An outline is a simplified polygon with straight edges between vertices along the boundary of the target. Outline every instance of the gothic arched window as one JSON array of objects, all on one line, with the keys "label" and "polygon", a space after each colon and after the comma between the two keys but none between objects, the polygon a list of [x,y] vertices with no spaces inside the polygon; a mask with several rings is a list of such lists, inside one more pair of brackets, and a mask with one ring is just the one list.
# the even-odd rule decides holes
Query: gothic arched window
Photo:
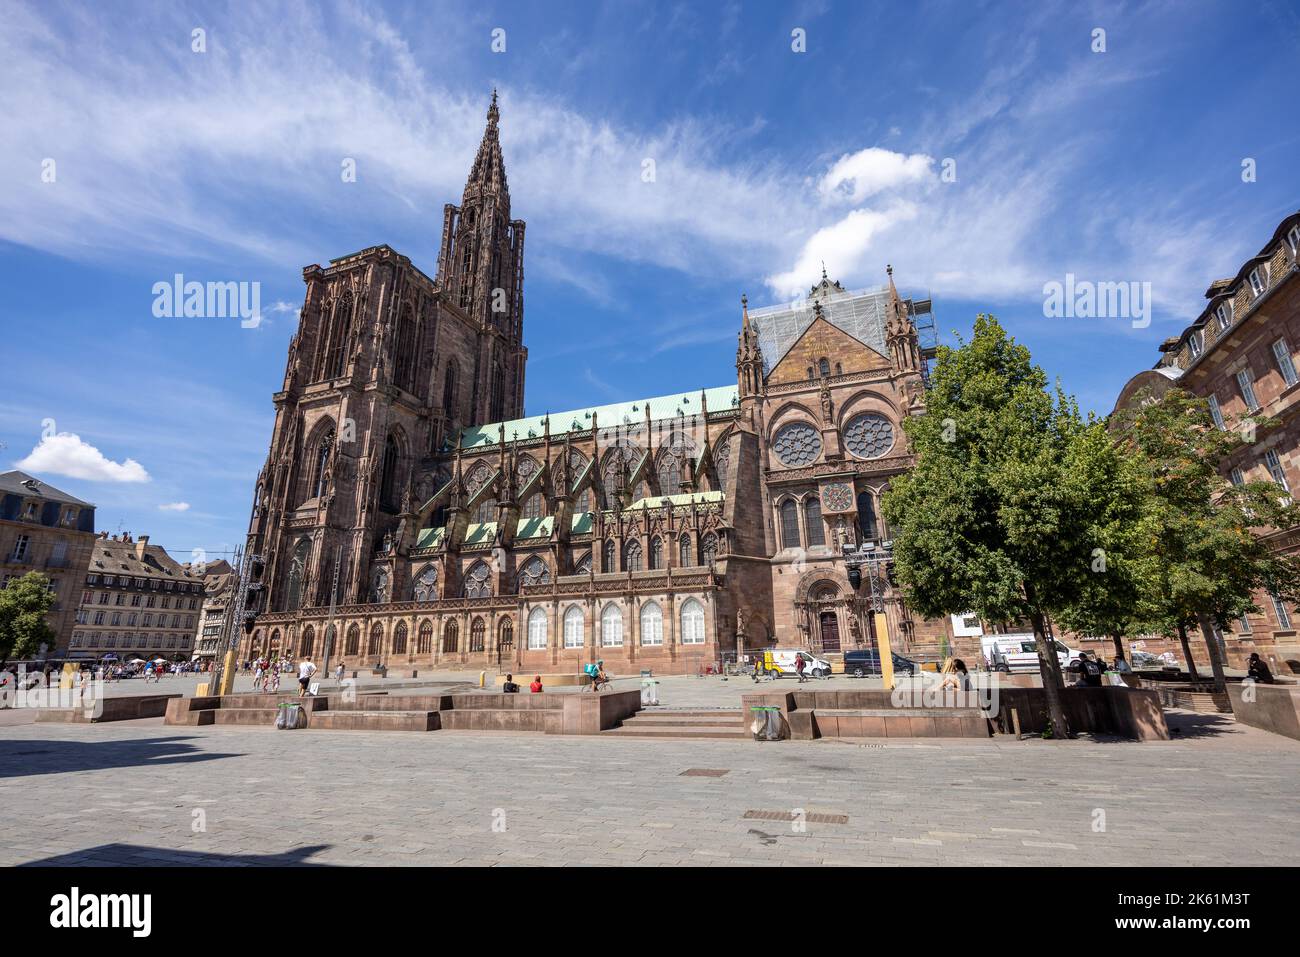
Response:
[{"label": "gothic arched window", "polygon": [[308,625],[303,633],[301,645],[301,654],[305,657],[311,656],[314,652],[314,641],[315,635],[313,626]]},{"label": "gothic arched window", "polygon": [[545,585],[550,583],[551,579],[549,565],[537,556],[531,556],[519,572],[519,584],[521,588],[530,585]]},{"label": "gothic arched window", "polygon": [[539,493],[534,493],[524,502],[520,517],[524,519],[536,519],[542,517],[544,497]]},{"label": "gothic arched window", "polygon": [[376,622],[372,627],[369,638],[368,651],[368,656],[375,657],[379,656],[381,652],[383,633],[382,623]]},{"label": "gothic arched window", "polygon": [[327,481],[330,468],[330,460],[335,439],[335,430],[329,429],[317,445],[311,481],[309,498],[319,498],[325,495],[327,488]]},{"label": "gothic arched window", "polygon": [[574,574],[589,574],[592,570],[592,554],[589,550],[579,559],[574,568]]},{"label": "gothic arched window", "polygon": [[453,654],[458,653],[458,626],[456,620],[449,620],[443,625],[442,652],[445,654]]},{"label": "gothic arched window", "polygon": [[418,633],[417,646],[417,654],[424,655],[432,653],[433,623],[427,619],[420,624]]},{"label": "gothic arched window", "polygon": [[397,442],[391,433],[386,439],[382,470],[380,496],[380,507],[394,512],[399,506],[396,497],[396,475],[399,456]]},{"label": "gothic arched window", "polygon": [[689,534],[683,534],[679,539],[679,566],[687,567],[692,564],[691,557],[691,543]]},{"label": "gothic arched window", "polygon": [[805,534],[809,546],[820,546],[825,544],[824,528],[821,517],[820,500],[818,494],[814,493],[806,499],[804,508],[805,512]]},{"label": "gothic arched window", "polygon": [[458,367],[454,358],[448,361],[445,374],[443,396],[443,412],[450,419],[458,419],[457,396],[457,379]]},{"label": "gothic arched window", "polygon": [[818,371],[821,376],[825,377],[830,375],[830,364],[827,358],[824,357],[818,360]]},{"label": "gothic arched window", "polygon": [[663,566],[662,543],[659,537],[654,537],[651,542],[649,552],[649,569],[659,569]]},{"label": "gothic arched window", "polygon": [[798,506],[794,499],[786,499],[779,507],[781,534],[781,548],[798,548],[800,544]]},{"label": "gothic arched window", "polygon": [[410,303],[406,303],[399,312],[393,380],[395,385],[409,392],[414,392],[414,373],[417,357],[415,344],[416,326],[413,307]]},{"label": "gothic arched window", "polygon": [[504,365],[499,362],[494,367],[491,396],[491,413],[490,417],[492,421],[503,421],[505,412],[505,378],[506,374]]},{"label": "gothic arched window", "polygon": [[392,653],[395,655],[405,654],[407,649],[407,638],[408,632],[406,622],[399,622],[394,629]]},{"label": "gothic arched window", "polygon": [[691,598],[682,605],[680,615],[680,632],[682,644],[703,644],[705,640],[705,618],[703,606],[695,599]]},{"label": "gothic arched window", "polygon": [[495,522],[497,518],[497,502],[495,498],[486,498],[477,508],[473,520],[476,523],[484,524],[488,523]]},{"label": "gothic arched window", "polygon": [[311,548],[310,539],[304,539],[295,546],[288,573],[286,610],[293,611],[299,609],[302,603],[302,590]]},{"label": "gothic arched window", "polygon": [[864,490],[857,495],[858,525],[863,541],[874,540],[877,536],[877,526],[873,498],[870,491]]},{"label": "gothic arched window", "polygon": [[538,606],[531,611],[527,620],[527,641],[529,650],[542,650],[546,648],[547,640],[547,623],[545,611]]},{"label": "gothic arched window", "polygon": [[336,301],[333,318],[330,326],[329,347],[321,378],[336,378],[345,374],[348,355],[348,341],[350,337],[354,304],[349,291]]},{"label": "gothic arched window", "polygon": [[607,539],[604,543],[602,551],[602,573],[608,573],[617,571],[616,556],[616,547],[615,542],[611,539]]},{"label": "gothic arched window", "polygon": [[608,603],[602,612],[600,621],[601,635],[601,644],[605,647],[621,647],[623,643],[623,617],[621,609],[613,603]]},{"label": "gothic arched window", "polygon": [[465,577],[463,593],[465,598],[486,598],[492,596],[492,588],[490,571],[486,563],[479,561],[474,564]]},{"label": "gothic arched window", "polygon": [[509,649],[513,644],[513,624],[511,619],[507,617],[501,620],[498,630],[498,650]]},{"label": "gothic arched window", "polygon": [[705,565],[709,565],[713,563],[716,557],[718,541],[717,537],[714,533],[710,532],[705,534],[701,540],[701,564]]},{"label": "gothic arched window", "polygon": [[639,541],[635,539],[628,541],[624,549],[624,568],[628,571],[641,571],[642,549]]},{"label": "gothic arched window", "polygon": [[356,657],[359,653],[360,629],[358,625],[354,623],[348,628],[345,649],[345,654]]},{"label": "gothic arched window", "polygon": [[471,625],[470,645],[469,652],[480,652],[484,651],[486,626],[482,617],[475,617]]},{"label": "gothic arched window", "polygon": [[563,617],[563,628],[564,648],[569,649],[578,649],[584,647],[585,616],[579,606],[573,605],[568,608]]},{"label": "gothic arched window", "polygon": [[643,605],[640,614],[640,645],[645,646],[659,646],[663,644],[663,617],[661,607],[656,603],[651,601]]},{"label": "gothic arched window", "polygon": [[576,513],[583,513],[592,511],[591,492],[590,488],[584,488],[581,494],[578,498],[575,507]]},{"label": "gothic arched window", "polygon": [[426,565],[413,581],[413,600],[420,602],[428,602],[437,600],[437,571],[433,565]]}]

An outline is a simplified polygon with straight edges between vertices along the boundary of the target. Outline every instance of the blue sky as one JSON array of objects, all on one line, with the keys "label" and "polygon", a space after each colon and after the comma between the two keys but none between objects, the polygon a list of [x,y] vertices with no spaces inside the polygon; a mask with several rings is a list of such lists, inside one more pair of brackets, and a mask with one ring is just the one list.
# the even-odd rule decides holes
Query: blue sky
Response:
[{"label": "blue sky", "polygon": [[[889,262],[904,295],[931,296],[945,339],[992,311],[1086,407],[1107,412],[1124,380],[1155,361],[1157,344],[1196,315],[1208,282],[1234,272],[1300,204],[1295,68],[1300,47],[1300,10],[1287,0],[1240,3],[469,3],[25,4],[0,1],[0,90],[12,115],[0,126],[1,464],[8,469],[34,452],[44,431],[69,434],[43,448],[41,478],[98,505],[100,529],[148,534],[183,561],[198,547],[213,557],[241,540],[303,291],[300,268],[385,241],[433,274],[445,202],[457,202],[480,135],[491,89],[498,86],[513,215],[526,220],[527,412],[569,408],[732,382],[741,292],[757,305],[789,300],[826,268],[851,289],[881,284]],[[250,330],[234,319],[154,318],[152,285],[180,273],[190,280],[260,282],[264,323]],[[1121,319],[1045,319],[1043,285],[1070,274],[1094,282],[1151,282],[1154,310],[1149,328]],[[794,29],[806,32],[806,53],[792,50]],[[356,161],[355,183],[339,175],[346,158]],[[1242,182],[1244,159],[1255,160],[1256,181]],[[192,50],[194,29],[205,30],[206,52]],[[505,30],[505,52],[491,50],[495,29]],[[1093,52],[1095,29],[1105,29],[1105,52]]]}]

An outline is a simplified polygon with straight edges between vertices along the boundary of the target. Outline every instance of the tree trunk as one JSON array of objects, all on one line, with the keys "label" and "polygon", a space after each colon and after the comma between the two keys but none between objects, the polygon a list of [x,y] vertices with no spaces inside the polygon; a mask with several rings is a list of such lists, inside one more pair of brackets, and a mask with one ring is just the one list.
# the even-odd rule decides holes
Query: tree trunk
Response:
[{"label": "tree trunk", "polygon": [[1126,657],[1125,656],[1121,635],[1117,633],[1111,635],[1115,654],[1117,659]]},{"label": "tree trunk", "polygon": [[1024,587],[1030,606],[1030,616],[1033,628],[1048,712],[1053,738],[1062,739],[1070,737],[1070,731],[1066,720],[1061,696],[1063,683],[1059,663],[1054,644],[1047,637],[1044,617],[1034,600],[1032,586],[1026,583]]},{"label": "tree trunk", "polygon": [[1188,665],[1189,675],[1193,681],[1199,681],[1199,674],[1192,655],[1186,631],[1185,623],[1179,621],[1178,628],[1178,633],[1183,652]]},{"label": "tree trunk", "polygon": [[1214,634],[1214,627],[1208,616],[1203,613],[1198,615],[1198,620],[1204,637],[1206,641],[1214,679],[1214,694],[1226,694],[1226,681],[1217,638]]}]

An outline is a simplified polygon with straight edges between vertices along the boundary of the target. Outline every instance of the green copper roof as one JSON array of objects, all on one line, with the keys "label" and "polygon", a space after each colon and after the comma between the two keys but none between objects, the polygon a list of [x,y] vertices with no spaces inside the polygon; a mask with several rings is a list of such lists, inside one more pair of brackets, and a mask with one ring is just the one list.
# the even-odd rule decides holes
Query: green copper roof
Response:
[{"label": "green copper roof", "polygon": [[594,513],[590,512],[575,512],[572,517],[571,532],[581,534],[586,534],[592,532],[594,525]]},{"label": "green copper roof", "polygon": [[553,526],[553,516],[542,516],[544,517],[522,519],[518,521],[516,532],[516,539],[548,538],[551,534]]},{"label": "green copper roof", "polygon": [[469,524],[464,542],[466,546],[491,542],[495,536],[497,523],[495,522]]},{"label": "green copper roof", "polygon": [[[592,426],[591,419],[595,413],[599,428],[611,428],[645,422],[645,408],[649,404],[652,421],[701,414],[701,391],[703,391],[709,411],[716,412],[732,409],[738,405],[738,388],[733,384],[723,386],[563,412],[549,413],[551,436],[561,436],[568,432],[589,430]],[[469,449],[495,445],[500,437],[500,427],[504,425],[506,441],[543,437],[547,415],[543,415],[473,427],[462,430],[460,448]]]},{"label": "green copper roof", "polygon": [[702,491],[704,492],[684,493],[668,496],[652,496],[635,501],[631,504],[630,509],[643,508],[656,508],[662,506],[665,498],[674,506],[686,506],[694,503],[698,504],[724,501],[725,493],[721,491]]},{"label": "green copper roof", "polygon": [[417,549],[436,548],[444,538],[445,532],[445,527],[437,527],[435,528],[426,528],[421,530],[418,536],[416,546]]}]

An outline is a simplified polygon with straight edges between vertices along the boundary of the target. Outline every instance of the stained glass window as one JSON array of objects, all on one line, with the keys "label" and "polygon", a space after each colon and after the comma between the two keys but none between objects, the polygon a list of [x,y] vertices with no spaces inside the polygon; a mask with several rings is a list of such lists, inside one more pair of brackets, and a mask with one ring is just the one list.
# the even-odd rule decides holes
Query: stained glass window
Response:
[{"label": "stained glass window", "polygon": [[492,589],[490,571],[487,565],[481,561],[474,564],[466,576],[464,586],[464,598],[484,598],[491,597]]},{"label": "stained glass window", "polygon": [[821,455],[821,435],[810,425],[803,422],[796,422],[785,425],[777,431],[773,445],[774,450],[778,458],[783,464],[793,467],[811,464]]},{"label": "stained glass window", "polygon": [[873,413],[865,413],[852,418],[844,432],[845,445],[851,454],[858,458],[867,459],[883,456],[892,449],[894,442],[894,431],[892,423],[886,417]]}]

